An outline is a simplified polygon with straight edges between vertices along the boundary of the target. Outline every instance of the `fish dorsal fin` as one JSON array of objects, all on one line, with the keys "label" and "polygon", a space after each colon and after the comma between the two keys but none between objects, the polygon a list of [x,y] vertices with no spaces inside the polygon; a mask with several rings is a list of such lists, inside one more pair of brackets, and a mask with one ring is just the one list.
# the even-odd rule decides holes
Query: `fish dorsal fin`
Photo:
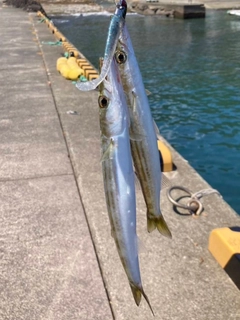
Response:
[{"label": "fish dorsal fin", "polygon": [[155,130],[156,135],[158,140],[161,140],[160,132],[158,127],[155,121],[153,119],[153,123]]}]

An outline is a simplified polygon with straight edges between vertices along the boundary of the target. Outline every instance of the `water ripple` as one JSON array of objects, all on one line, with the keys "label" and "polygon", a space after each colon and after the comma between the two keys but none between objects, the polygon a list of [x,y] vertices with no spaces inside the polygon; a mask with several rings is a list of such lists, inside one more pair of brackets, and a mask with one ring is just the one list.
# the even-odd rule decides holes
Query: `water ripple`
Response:
[{"label": "water ripple", "polygon": [[[240,115],[240,68],[239,63],[240,41],[238,41],[240,33],[240,21],[233,17],[227,15],[225,11],[207,11],[206,19],[178,20],[161,17],[151,17],[127,16],[127,23],[146,87],[151,93],[149,99],[152,110],[153,116],[159,127],[161,132],[165,137],[215,189],[218,189],[225,199],[240,215],[240,203],[239,199],[240,183],[240,136],[239,131]],[[74,44],[97,66],[99,57],[103,55],[109,21],[109,17],[99,16],[97,17],[82,17],[78,19],[69,16],[70,23],[62,23],[58,26]]]}]

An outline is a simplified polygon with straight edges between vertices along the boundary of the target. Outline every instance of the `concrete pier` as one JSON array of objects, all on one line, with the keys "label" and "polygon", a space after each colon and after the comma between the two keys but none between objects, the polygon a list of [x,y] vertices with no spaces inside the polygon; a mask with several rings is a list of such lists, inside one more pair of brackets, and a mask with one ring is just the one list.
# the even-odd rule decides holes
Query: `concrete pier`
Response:
[{"label": "concrete pier", "polygon": [[131,8],[135,11],[140,14],[151,15],[157,14],[174,17],[175,18],[185,19],[196,18],[205,18],[205,6],[202,4],[191,4],[187,3],[169,2],[154,2],[148,1],[147,3],[137,2],[132,2],[131,4]]},{"label": "concrete pier", "polygon": [[[56,60],[63,52],[61,47],[48,45],[41,42],[54,41],[54,37],[44,23],[40,23],[35,14],[29,14],[18,9],[4,7],[0,0],[0,29],[2,43],[0,49],[0,81],[1,107],[0,128],[1,136],[0,147],[0,320],[143,320],[154,319],[144,299],[138,308],[135,304],[112,238],[105,203],[101,170],[97,92],[81,92],[69,81],[60,76],[56,69]],[[208,237],[213,228],[240,225],[240,218],[224,200],[215,195],[203,199],[205,210],[200,217],[176,215],[164,189],[161,195],[162,210],[173,235],[173,240],[165,239],[156,231],[148,235],[146,228],[146,209],[141,193],[138,188],[138,235],[145,248],[140,253],[140,262],[143,285],[155,312],[155,319],[168,320],[223,320],[240,319],[240,295],[238,289],[208,251]],[[172,185],[182,185],[195,192],[209,186],[170,145],[177,170],[166,174]],[[176,193],[176,198],[182,194]]]},{"label": "concrete pier", "polygon": [[168,4],[170,5],[166,5],[166,9],[169,10],[173,10],[173,16],[176,18],[184,19],[197,18],[204,18],[205,16],[205,8],[203,4]]}]

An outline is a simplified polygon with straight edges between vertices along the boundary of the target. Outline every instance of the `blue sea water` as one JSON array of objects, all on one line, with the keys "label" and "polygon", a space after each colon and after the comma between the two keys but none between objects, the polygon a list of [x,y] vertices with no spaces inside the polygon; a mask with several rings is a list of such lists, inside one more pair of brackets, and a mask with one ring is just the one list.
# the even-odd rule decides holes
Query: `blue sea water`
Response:
[{"label": "blue sea water", "polygon": [[[240,214],[240,17],[230,16],[224,11],[208,11],[205,19],[180,20],[162,17],[152,16],[127,15],[127,23],[146,88],[152,93],[149,97],[152,113],[161,133],[169,142],[199,173],[214,188],[218,189],[226,201]],[[75,46],[97,67],[99,57],[103,56],[110,16],[106,15],[81,15],[55,17],[54,22],[58,27]]]}]

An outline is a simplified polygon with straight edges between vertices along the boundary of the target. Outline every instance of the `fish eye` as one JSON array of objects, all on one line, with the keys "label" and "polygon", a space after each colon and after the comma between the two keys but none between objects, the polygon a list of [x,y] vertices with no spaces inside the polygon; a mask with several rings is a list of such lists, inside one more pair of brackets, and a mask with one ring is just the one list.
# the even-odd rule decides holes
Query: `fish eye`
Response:
[{"label": "fish eye", "polygon": [[107,108],[109,104],[109,99],[105,96],[99,96],[98,101],[99,107],[102,108]]},{"label": "fish eye", "polygon": [[127,56],[125,52],[123,51],[118,51],[120,50],[116,51],[115,56],[115,58],[118,64],[124,64],[126,62],[127,58]]}]

